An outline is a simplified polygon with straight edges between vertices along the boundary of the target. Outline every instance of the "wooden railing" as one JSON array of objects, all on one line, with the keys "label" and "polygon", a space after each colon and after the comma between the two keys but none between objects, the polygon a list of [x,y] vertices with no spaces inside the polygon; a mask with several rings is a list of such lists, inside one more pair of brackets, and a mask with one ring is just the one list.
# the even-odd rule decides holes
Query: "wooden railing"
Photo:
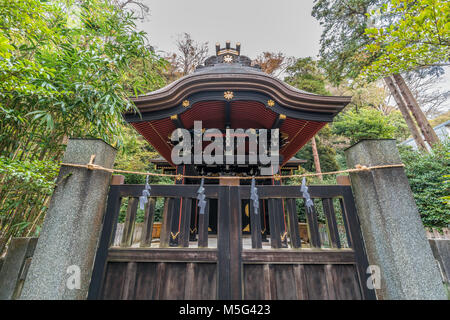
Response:
[{"label": "wooden railing", "polygon": [[[110,246],[147,248],[188,247],[207,248],[216,246],[216,242],[210,240],[216,238],[208,231],[210,210],[218,213],[225,199],[219,199],[220,186],[215,185],[205,186],[207,204],[205,214],[199,214],[196,201],[198,185],[152,185],[150,198],[143,211],[138,210],[139,197],[142,193],[143,185],[111,185],[107,215],[112,216],[113,223]],[[310,186],[309,191],[311,196],[315,201],[315,208],[312,212],[302,209],[304,203],[299,186],[257,186],[260,199],[260,210],[255,214],[252,201],[248,201],[249,206],[251,241],[244,237],[244,249],[247,245],[254,249],[281,248],[351,248],[352,235],[349,231],[349,226],[357,220],[350,187],[346,186]],[[224,210],[231,211],[231,206],[239,206],[239,212],[242,212],[242,201],[250,199],[250,186],[239,186],[239,203],[229,203]],[[160,205],[161,228],[159,238],[152,237],[157,201]],[[306,222],[308,234],[306,239],[300,236],[299,222]],[[262,236],[264,229],[267,229],[270,242],[264,243]],[[216,207],[210,208],[212,199],[217,199]],[[122,221],[118,223],[119,209],[122,209]],[[300,210],[303,214],[304,220],[299,220]],[[267,226],[263,226],[264,219],[268,219]]]},{"label": "wooden railing", "polygon": [[[244,297],[253,298],[263,296],[269,299],[295,295],[296,299],[307,295],[303,291],[308,290],[308,298],[328,297],[332,299],[334,290],[341,292],[334,298],[371,299],[375,297],[374,293],[365,286],[367,277],[366,272],[368,266],[352,193],[350,186],[310,186],[308,191],[315,204],[315,209],[311,211],[302,210],[304,202],[300,186],[257,186],[261,209],[255,213],[250,200],[250,186],[233,186],[205,185],[205,194],[207,202],[205,213],[195,215],[198,185],[152,185],[150,198],[143,212],[138,210],[139,197],[143,192],[144,185],[111,185],[102,233],[95,261],[89,294],[89,299],[142,297],[148,299],[190,298],[193,291],[199,293],[198,298],[240,299]],[[152,239],[153,223],[158,203],[163,203],[160,239]],[[245,235],[242,230],[243,203],[249,203],[250,235]],[[302,240],[299,228],[299,217],[303,211],[308,231],[308,241]],[[217,235],[208,230],[210,216],[217,214]],[[123,225],[122,231],[114,247],[114,241],[120,214]],[[133,240],[136,223],[141,223],[140,241]],[[325,226],[328,240],[325,244],[319,230],[320,223]],[[262,232],[269,227],[269,242],[265,242]],[[186,289],[174,292],[170,284],[176,284]],[[265,209],[269,222],[263,229]],[[136,279],[145,279],[149,289]],[[345,229],[345,236],[339,235],[339,229]],[[191,229],[196,229],[194,239]],[[200,280],[204,276],[210,280],[206,281]],[[289,289],[294,283],[296,289]],[[260,282],[263,274],[265,282]]]}]

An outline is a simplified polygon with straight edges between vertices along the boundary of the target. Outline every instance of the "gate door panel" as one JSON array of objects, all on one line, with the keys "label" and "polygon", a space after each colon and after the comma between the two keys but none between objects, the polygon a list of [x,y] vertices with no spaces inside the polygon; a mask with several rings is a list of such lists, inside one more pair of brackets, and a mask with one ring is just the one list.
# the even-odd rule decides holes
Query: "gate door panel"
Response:
[{"label": "gate door panel", "polygon": [[[97,299],[217,299],[218,284],[217,261],[218,263],[217,239],[208,239],[208,221],[209,199],[218,199],[220,187],[206,186],[207,207],[204,214],[200,215],[196,211],[196,201],[198,186],[180,185],[151,185],[151,197],[142,212],[137,206],[144,185],[113,185],[110,189],[102,233],[96,257],[88,298]],[[197,238],[195,242],[189,241],[191,230],[190,216],[197,220]],[[154,215],[162,215],[162,222],[159,228],[153,228]]]},{"label": "gate door panel", "polygon": [[[300,186],[257,186],[260,202],[259,211],[255,212],[250,200],[250,235],[242,232],[242,203],[250,199],[250,186],[230,186],[204,185],[207,204],[205,214],[200,214],[197,205],[197,185],[152,185],[150,198],[143,211],[139,209],[139,198],[144,186],[140,185],[111,185],[101,238],[95,261],[88,299],[319,299],[375,299],[374,291],[367,288],[367,263],[350,186],[309,186],[309,193],[315,201],[315,211],[304,210]],[[209,210],[217,213],[217,225],[210,225]],[[261,213],[268,216],[268,226],[262,226]],[[270,229],[267,241],[260,235]],[[153,221],[161,215],[163,220],[160,225]]]},{"label": "gate door panel", "polygon": [[[299,186],[258,186],[258,197],[268,202],[270,230],[271,230],[270,243],[262,243],[258,233],[262,233],[259,224],[252,224],[252,246],[244,246],[242,251],[243,277],[243,299],[375,299],[374,291],[367,288],[366,283],[368,276],[366,272],[368,265],[360,230],[352,193],[350,186],[335,186],[310,186],[308,191],[315,203],[313,211],[306,210]],[[240,197],[247,200],[250,196],[250,187],[240,186]],[[299,228],[299,219],[302,215],[306,221],[304,226],[307,230],[307,237],[302,235],[302,228]],[[255,217],[255,222],[260,220]]]}]

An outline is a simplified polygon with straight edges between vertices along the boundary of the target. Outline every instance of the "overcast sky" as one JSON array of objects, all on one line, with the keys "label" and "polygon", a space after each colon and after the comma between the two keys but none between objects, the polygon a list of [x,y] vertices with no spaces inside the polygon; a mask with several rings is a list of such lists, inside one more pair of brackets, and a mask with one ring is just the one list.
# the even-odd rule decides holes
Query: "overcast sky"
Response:
[{"label": "overcast sky", "polygon": [[215,43],[220,42],[223,47],[226,40],[230,40],[233,48],[236,42],[240,42],[242,54],[254,58],[263,51],[283,52],[289,56],[303,57],[308,56],[314,56],[318,55],[321,28],[318,22],[311,16],[312,0],[228,0],[221,1],[211,0],[170,1],[165,0],[142,0],[150,9],[150,16],[138,26],[149,34],[151,44],[161,51],[176,51],[175,44],[178,35],[184,32],[190,33],[193,39],[199,42],[209,42],[210,54],[214,53]]},{"label": "overcast sky", "polygon": [[[176,52],[175,42],[178,36],[185,32],[189,33],[196,42],[209,42],[209,54],[215,54],[215,43],[220,41],[222,48],[226,40],[230,40],[233,48],[236,42],[241,42],[241,53],[253,59],[259,54],[265,51],[274,52],[284,52],[287,56],[304,57],[310,56],[317,57],[320,46],[319,42],[322,29],[320,24],[310,15],[314,0],[190,0],[140,0],[150,8],[150,14],[144,21],[138,23],[138,28],[148,32],[150,43],[158,50],[166,52]],[[450,86],[450,68],[446,68],[445,80],[438,85],[441,88],[449,90]],[[446,99],[445,108],[450,110],[450,99]]]}]

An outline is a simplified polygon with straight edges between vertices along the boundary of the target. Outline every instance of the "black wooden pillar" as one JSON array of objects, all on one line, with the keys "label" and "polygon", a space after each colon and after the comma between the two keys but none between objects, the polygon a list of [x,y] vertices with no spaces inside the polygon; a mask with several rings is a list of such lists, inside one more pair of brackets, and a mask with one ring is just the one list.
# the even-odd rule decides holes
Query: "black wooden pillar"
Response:
[{"label": "black wooden pillar", "polygon": [[192,201],[192,205],[191,214],[189,240],[192,241],[196,241],[197,236],[198,232],[198,222],[199,214],[198,201],[197,199],[193,199]]},{"label": "black wooden pillar", "polygon": [[222,300],[238,300],[242,299],[242,241],[241,237],[242,233],[242,220],[241,201],[239,193],[239,187],[235,186],[221,186],[219,193],[218,208],[218,287],[218,298]]},{"label": "black wooden pillar", "polygon": [[[172,217],[171,221],[170,232],[169,246],[174,247],[179,246],[179,238],[181,231],[180,226],[181,228],[181,219],[183,202],[183,198],[177,198],[172,200],[173,201],[172,212],[171,217]],[[184,165],[178,165],[176,169],[176,175],[185,175],[186,166]],[[184,178],[180,176],[175,178],[175,184],[184,184]]]},{"label": "black wooden pillar", "polygon": [[[288,229],[286,220],[285,216],[284,199],[269,199],[269,219],[271,219],[271,226],[275,227],[270,229],[271,235],[271,245],[273,248],[277,248],[281,247],[286,248],[288,247],[287,237],[288,233]],[[280,186],[282,185],[280,176],[272,179],[272,185],[276,186]]]},{"label": "black wooden pillar", "polygon": [[267,238],[267,234],[270,232],[269,221],[267,211],[268,205],[268,201],[265,199],[261,199],[260,202],[260,212],[261,226],[262,242],[268,242]]},{"label": "black wooden pillar", "polygon": [[[190,209],[191,214],[190,218],[189,235],[189,241],[196,241],[197,239],[199,220],[199,215],[198,200],[194,197],[191,202],[191,211]],[[184,174],[192,176],[198,176],[199,174],[194,165],[190,164],[191,165],[185,165]],[[183,184],[196,184],[200,185],[201,179],[186,179]]]}]

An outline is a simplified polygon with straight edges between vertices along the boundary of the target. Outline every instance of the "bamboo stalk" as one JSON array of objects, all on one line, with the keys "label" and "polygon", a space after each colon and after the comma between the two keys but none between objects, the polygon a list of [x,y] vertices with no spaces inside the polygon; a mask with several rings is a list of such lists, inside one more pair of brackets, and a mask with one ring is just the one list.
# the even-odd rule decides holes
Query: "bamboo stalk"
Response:
[{"label": "bamboo stalk", "polygon": [[316,137],[312,137],[311,141],[313,157],[314,159],[315,172],[319,174],[318,177],[321,180],[319,181],[323,181],[323,177],[321,174],[321,169],[319,157],[316,143],[315,138]]},{"label": "bamboo stalk", "polygon": [[49,201],[50,201],[51,197],[52,196],[47,196],[41,209],[39,213],[33,222],[32,226],[31,227],[28,232],[27,231],[26,237],[29,237],[31,233],[34,229],[37,223],[37,222],[44,212],[47,212],[43,208],[47,206]]}]

